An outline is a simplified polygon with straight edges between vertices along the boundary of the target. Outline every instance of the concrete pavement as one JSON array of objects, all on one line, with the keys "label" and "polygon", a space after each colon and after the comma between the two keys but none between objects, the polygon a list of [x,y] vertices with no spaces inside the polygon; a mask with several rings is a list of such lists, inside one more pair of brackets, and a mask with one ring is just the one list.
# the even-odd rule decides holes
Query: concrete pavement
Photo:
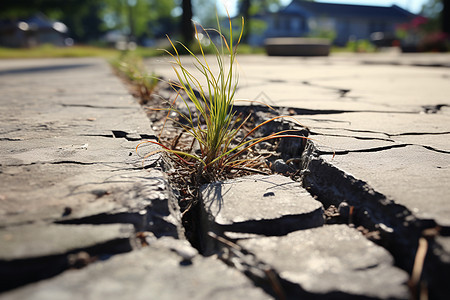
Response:
[{"label": "concrete pavement", "polygon": [[[374,54],[338,54],[327,57],[304,58],[300,57],[286,57],[242,56],[238,58],[240,82],[236,98],[261,101],[274,106],[292,108],[283,110],[309,129],[312,141],[303,155],[303,185],[325,205],[350,205],[353,209],[352,221],[369,231],[381,235],[380,243],[390,251],[396,260],[396,264],[409,271],[413,268],[419,238],[432,228],[437,236],[429,241],[428,256],[422,277],[434,291],[432,296],[445,299],[450,293],[442,279],[450,274],[448,262],[450,255],[445,249],[449,249],[450,201],[450,54],[418,54],[378,53]],[[163,67],[167,62],[158,58],[147,61],[148,67],[169,78],[174,78],[170,70]],[[184,58],[187,65],[192,65],[190,58]]]},{"label": "concrete pavement", "polygon": [[[305,299],[409,299],[406,281],[413,267],[419,238],[427,237],[428,246],[422,274],[423,287],[427,285],[431,299],[445,299],[449,294],[447,280],[450,268],[449,210],[450,154],[450,84],[449,54],[404,55],[378,55],[339,55],[323,58],[244,56],[239,57],[240,83],[237,98],[263,101],[281,107],[308,128],[312,139],[302,156],[303,187],[294,185],[315,211],[323,211],[331,204],[340,207],[338,212],[350,226],[331,224],[300,224],[303,214],[290,212],[290,207],[301,210],[292,195],[285,199],[285,187],[272,178],[264,178],[258,189],[241,185],[243,181],[257,182],[260,178],[221,183],[227,191],[237,185],[245,191],[254,190],[257,200],[252,201],[248,193],[242,193],[250,203],[263,203],[276,199],[275,206],[229,205],[220,213],[228,215],[226,223],[213,219],[221,214],[204,216],[214,225],[203,228],[230,238],[215,241],[223,246],[217,254],[230,267],[213,257],[203,257],[184,239],[181,217],[166,176],[168,165],[160,157],[144,162],[134,150],[138,143],[156,138],[147,117],[104,61],[97,59],[9,60],[0,63],[1,108],[0,167],[0,299],[61,299],[109,297],[115,299],[130,297],[144,299],[153,294],[162,299],[189,298],[198,299],[247,297],[253,299],[264,299],[301,296]],[[148,68],[167,78],[174,77],[164,58],[147,60]],[[286,232],[278,232],[273,224],[283,224]],[[254,229],[262,224],[267,230]],[[140,155],[155,148],[148,147]]]},{"label": "concrete pavement", "polygon": [[[373,188],[409,208],[420,217],[434,219],[442,226],[450,226],[450,183],[450,144],[450,54],[415,54],[381,53],[356,55],[340,54],[320,58],[243,56],[238,57],[240,76],[236,99],[245,99],[263,101],[271,105],[298,108],[301,114],[294,116],[299,122],[310,129],[314,143],[329,162],[335,153],[332,163],[358,178],[368,182]],[[148,60],[148,67],[169,78],[174,78],[163,59]]]},{"label": "concrete pavement", "polygon": [[[134,151],[138,143],[155,138],[148,119],[136,100],[132,98],[104,59],[39,59],[0,61],[0,125],[0,299],[98,299],[104,297],[115,299],[143,299],[155,294],[161,299],[172,299],[192,295],[199,299],[210,299],[210,294],[226,300],[243,294],[253,299],[263,299],[266,294],[242,274],[214,259],[203,258],[185,241],[178,206],[167,181],[164,162],[157,156],[143,163],[142,155],[155,148],[149,147],[141,149],[141,157]],[[202,286],[202,294],[198,294],[198,286]]]}]

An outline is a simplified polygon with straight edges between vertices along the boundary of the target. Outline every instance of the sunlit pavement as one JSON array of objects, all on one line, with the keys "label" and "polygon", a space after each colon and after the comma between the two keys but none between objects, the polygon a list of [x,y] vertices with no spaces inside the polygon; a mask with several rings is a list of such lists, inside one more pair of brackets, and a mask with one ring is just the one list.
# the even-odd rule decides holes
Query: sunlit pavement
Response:
[{"label": "sunlit pavement", "polygon": [[[450,179],[450,54],[403,54],[392,52],[371,54],[337,54],[326,57],[268,57],[263,55],[253,56],[238,56],[239,84],[236,99],[257,100],[276,106],[295,107],[304,110],[304,114],[295,117],[299,122],[310,129],[316,146],[324,153],[323,157],[339,168],[365,182],[388,198],[406,206],[420,217],[434,219],[441,225],[450,226],[450,185],[446,184]],[[170,79],[175,79],[174,73],[168,65],[169,59],[156,58],[147,60],[148,68]],[[184,58],[188,66],[192,66],[190,58]],[[208,57],[211,63],[214,57]]]}]

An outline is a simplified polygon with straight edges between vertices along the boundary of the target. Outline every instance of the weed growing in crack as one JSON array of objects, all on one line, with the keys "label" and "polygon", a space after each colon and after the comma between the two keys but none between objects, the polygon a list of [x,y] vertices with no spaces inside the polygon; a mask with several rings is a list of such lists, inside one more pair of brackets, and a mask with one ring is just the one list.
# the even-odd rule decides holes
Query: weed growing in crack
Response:
[{"label": "weed growing in crack", "polygon": [[[257,171],[253,169],[264,161],[248,157],[248,151],[257,144],[267,140],[285,137],[305,137],[289,134],[289,130],[280,131],[263,137],[255,137],[255,132],[262,126],[282,116],[278,116],[248,129],[246,125],[250,118],[250,114],[246,117],[239,115],[233,109],[239,76],[236,67],[236,59],[237,51],[243,32],[243,18],[241,30],[237,38],[234,34],[230,19],[229,26],[228,38],[223,34],[219,24],[218,29],[205,29],[201,27],[213,48],[214,52],[215,64],[219,70],[215,72],[210,66],[197,30],[196,35],[200,54],[196,55],[186,46],[179,42],[175,43],[168,37],[170,43],[173,49],[173,53],[166,51],[173,59],[172,66],[179,82],[168,82],[177,93],[177,96],[168,109],[166,120],[170,120],[193,138],[193,143],[187,150],[177,148],[178,140],[174,141],[170,145],[161,141],[147,141],[139,144],[137,148],[145,143],[158,144],[161,148],[146,155],[148,157],[159,152],[165,152],[179,164],[192,170],[197,184],[222,178],[233,170]],[[187,57],[182,57],[176,45],[187,51],[189,57],[194,61],[195,69],[191,70],[182,62]],[[212,32],[219,37],[219,41],[215,41],[211,38]],[[161,138],[165,127],[164,125],[160,135]]]},{"label": "weed growing in crack", "polygon": [[159,80],[154,73],[148,73],[143,63],[142,58],[129,52],[122,52],[119,58],[110,61],[111,66],[115,69],[118,74],[127,81],[134,87],[141,104],[145,104],[149,100],[157,85]]}]

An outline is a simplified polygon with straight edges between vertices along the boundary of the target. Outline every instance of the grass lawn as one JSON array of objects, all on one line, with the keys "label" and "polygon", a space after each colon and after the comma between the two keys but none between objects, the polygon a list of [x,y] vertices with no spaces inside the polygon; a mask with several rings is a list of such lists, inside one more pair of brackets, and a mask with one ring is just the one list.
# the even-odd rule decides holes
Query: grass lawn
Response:
[{"label": "grass lawn", "polygon": [[0,59],[17,58],[44,58],[67,57],[102,57],[111,58],[117,56],[119,52],[117,50],[109,48],[104,48],[89,46],[58,47],[47,45],[34,48],[6,48],[0,47]]},{"label": "grass lawn", "polygon": [[[111,48],[88,46],[56,47],[49,45],[43,45],[43,46],[32,48],[8,48],[0,47],[0,59],[29,58],[47,58],[70,57],[104,57],[109,59],[117,57],[121,51]],[[159,49],[153,48],[139,47],[135,50],[135,54],[141,57],[151,57],[164,55],[164,51]],[[260,54],[264,53],[264,48],[254,48],[247,45],[241,45],[240,54]]]},{"label": "grass lawn", "polygon": [[[103,57],[108,59],[117,58],[120,52],[121,51],[111,48],[88,46],[57,47],[49,45],[45,45],[34,48],[6,48],[0,47],[0,59],[29,58],[47,58],[70,57]],[[144,58],[164,55],[164,51],[159,49],[153,48],[139,47],[134,51],[136,55]],[[238,52],[238,54],[265,54],[264,47],[252,47],[248,45],[240,45]],[[334,47],[331,49],[332,53],[347,52],[352,52],[347,48],[340,48]],[[211,53],[209,48],[205,47],[205,53]],[[193,48],[194,52],[198,52],[197,49]]]}]

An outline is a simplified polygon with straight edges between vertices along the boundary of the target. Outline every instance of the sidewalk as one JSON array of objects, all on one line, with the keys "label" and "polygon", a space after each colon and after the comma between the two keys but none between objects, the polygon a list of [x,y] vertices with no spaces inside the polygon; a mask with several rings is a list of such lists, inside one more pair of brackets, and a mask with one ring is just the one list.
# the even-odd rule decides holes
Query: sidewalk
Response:
[{"label": "sidewalk", "polygon": [[[239,227],[258,226],[261,220],[269,230],[278,233],[263,237],[258,230],[251,233],[239,232],[234,244],[219,254],[221,259],[238,264],[231,268],[215,257],[200,256],[185,240],[179,212],[166,176],[167,166],[159,157],[144,163],[134,149],[138,143],[156,138],[147,116],[104,61],[97,59],[54,59],[1,61],[0,69],[0,299],[72,299],[76,298],[145,299],[155,294],[160,299],[273,299],[282,285],[287,293],[307,299],[362,299],[369,296],[375,299],[409,299],[407,279],[423,229],[434,229],[423,274],[435,299],[444,299],[448,292],[450,245],[449,231],[450,133],[450,68],[446,67],[450,56],[391,57],[342,55],[325,58],[283,58],[259,56],[240,57],[241,82],[237,98],[265,101],[272,105],[290,107],[289,113],[309,129],[313,142],[303,155],[305,190],[299,183],[287,182],[267,194],[265,184],[274,185],[274,178],[260,178],[264,183],[255,188],[244,185],[242,193],[234,188],[246,180],[226,183],[238,195],[263,193],[260,199],[221,209],[223,223],[232,231]],[[377,244],[370,241],[354,228],[343,224],[323,224],[323,204],[338,206],[344,202],[355,208],[353,218],[371,232],[382,237]],[[174,75],[166,63],[159,58],[148,60],[148,68],[169,79]],[[244,208],[258,212],[246,219],[227,209]],[[306,228],[295,222],[311,215],[318,219]],[[251,204],[270,200],[274,206],[261,209]],[[298,191],[309,207],[300,207],[294,194]],[[285,198],[284,184],[294,185]],[[288,233],[282,231],[286,224],[296,231]],[[147,145],[140,154],[149,153],[153,148]],[[277,174],[281,181],[289,180]]]},{"label": "sidewalk", "polygon": [[[312,143],[303,156],[304,186],[326,206],[347,204],[353,208],[352,220],[362,226],[367,236],[380,236],[379,241],[394,257],[398,266],[411,271],[415,262],[419,237],[432,235],[422,277],[438,294],[431,292],[430,297],[444,300],[450,293],[444,279],[450,275],[450,195],[450,81],[449,54],[406,54],[390,53],[385,54],[349,55],[345,54],[314,58],[249,56],[239,56],[240,84],[236,98],[262,101],[271,105],[290,108],[282,113],[291,115],[310,130]],[[162,59],[147,60],[148,67],[167,78],[175,78]]]},{"label": "sidewalk", "polygon": [[[297,108],[295,118],[311,130],[311,137],[324,159],[358,179],[365,181],[378,192],[407,207],[420,218],[433,219],[441,226],[450,226],[450,184],[450,159],[450,71],[450,54],[414,54],[410,55],[390,54],[377,54],[357,55],[339,54],[335,56],[319,58],[248,56],[239,56],[240,83],[236,98],[263,101],[271,105]],[[161,59],[148,60],[148,67],[165,76],[174,79],[172,72]]]}]

